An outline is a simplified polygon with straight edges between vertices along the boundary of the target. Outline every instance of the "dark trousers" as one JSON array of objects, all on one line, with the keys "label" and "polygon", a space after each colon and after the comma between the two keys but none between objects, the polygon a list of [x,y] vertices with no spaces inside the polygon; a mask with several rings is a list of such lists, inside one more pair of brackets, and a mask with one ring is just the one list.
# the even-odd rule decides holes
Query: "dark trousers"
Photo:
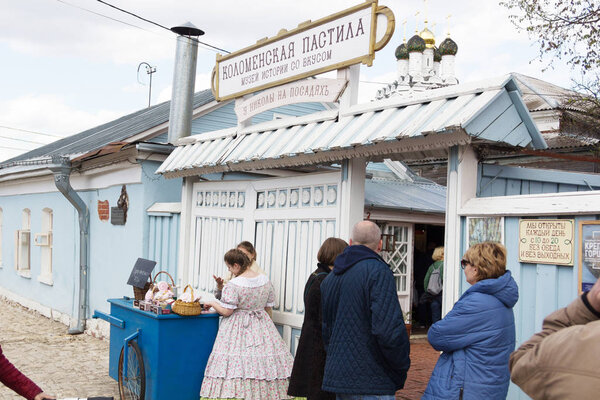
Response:
[{"label": "dark trousers", "polygon": [[441,319],[442,299],[442,298],[441,294],[434,297],[433,298],[431,302],[431,307],[432,323],[435,323]]}]

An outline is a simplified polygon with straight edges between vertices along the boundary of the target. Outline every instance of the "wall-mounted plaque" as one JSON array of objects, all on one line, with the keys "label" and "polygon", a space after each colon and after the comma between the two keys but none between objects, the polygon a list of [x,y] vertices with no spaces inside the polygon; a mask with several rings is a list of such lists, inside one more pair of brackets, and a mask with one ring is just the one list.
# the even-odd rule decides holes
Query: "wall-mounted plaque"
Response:
[{"label": "wall-mounted plaque", "polygon": [[111,224],[116,225],[125,225],[125,211],[122,209],[118,207],[111,207]]},{"label": "wall-mounted plaque", "polygon": [[519,261],[526,263],[558,265],[574,265],[574,220],[564,219],[521,219],[519,222]]}]

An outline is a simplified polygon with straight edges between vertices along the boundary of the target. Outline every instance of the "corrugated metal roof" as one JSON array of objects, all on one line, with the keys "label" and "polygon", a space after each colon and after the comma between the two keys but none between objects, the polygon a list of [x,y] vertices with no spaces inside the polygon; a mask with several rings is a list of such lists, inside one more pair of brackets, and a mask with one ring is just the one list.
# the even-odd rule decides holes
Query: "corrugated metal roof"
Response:
[{"label": "corrugated metal roof", "polygon": [[545,81],[518,73],[512,73],[523,95],[523,100],[530,111],[536,111],[549,110],[563,108],[573,108],[568,106],[568,100],[575,96],[579,95],[577,92],[555,85]]},{"label": "corrugated metal roof", "polygon": [[423,156],[439,156],[439,149],[445,150],[451,145],[468,143],[474,138],[492,142],[502,142],[516,146],[546,148],[545,143],[525,107],[514,79],[511,75],[476,83],[458,85],[419,93],[410,98],[392,98],[354,106],[344,112],[332,110],[301,117],[283,119],[239,129],[233,128],[195,137],[181,138],[176,149],[157,171],[171,178],[214,172],[284,167],[332,162],[353,157],[371,157],[414,151],[421,152]]},{"label": "corrugated metal roof", "polygon": [[[124,116],[115,120],[43,146],[2,163],[0,167],[17,163],[22,161],[47,158],[53,156],[75,156],[99,149],[110,143],[122,141],[147,130],[167,122],[169,118],[170,100],[162,103]],[[194,94],[193,109],[215,100],[209,89]]]},{"label": "corrugated metal roof", "polygon": [[600,142],[600,139],[582,136],[575,134],[570,134],[562,132],[552,132],[554,133],[544,134],[544,137],[548,145],[548,149],[566,149],[585,148],[593,146],[597,146]]},{"label": "corrugated metal roof", "polygon": [[446,195],[446,187],[432,183],[420,183],[391,180],[369,179],[365,181],[365,207],[372,207],[400,209],[408,211],[418,212],[439,213],[445,213]]}]

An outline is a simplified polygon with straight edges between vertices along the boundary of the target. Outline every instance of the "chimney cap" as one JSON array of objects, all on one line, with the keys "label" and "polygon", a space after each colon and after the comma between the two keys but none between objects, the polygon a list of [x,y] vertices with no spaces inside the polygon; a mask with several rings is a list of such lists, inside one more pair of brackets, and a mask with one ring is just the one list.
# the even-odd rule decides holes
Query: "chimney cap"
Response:
[{"label": "chimney cap", "polygon": [[182,25],[170,28],[171,31],[179,35],[186,36],[200,36],[204,34],[204,32],[188,21]]}]

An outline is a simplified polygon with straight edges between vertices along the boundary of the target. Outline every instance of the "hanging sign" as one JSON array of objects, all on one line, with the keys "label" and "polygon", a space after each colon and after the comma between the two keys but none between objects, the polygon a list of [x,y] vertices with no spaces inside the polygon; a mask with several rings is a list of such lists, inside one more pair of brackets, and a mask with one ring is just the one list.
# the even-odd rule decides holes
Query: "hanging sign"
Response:
[{"label": "hanging sign", "polygon": [[389,42],[393,33],[395,24],[393,13],[386,7],[377,5],[377,0],[371,0],[364,3],[313,22],[307,22],[290,31],[284,29],[276,36],[268,39],[260,40],[257,44],[225,56],[217,55],[216,65],[213,71],[212,87],[213,93],[218,101],[234,98],[250,93],[359,63],[372,65],[375,51],[380,50]]},{"label": "hanging sign", "polygon": [[235,111],[237,116],[238,122],[242,122],[250,118],[267,110],[285,105],[306,102],[335,102],[341,94],[347,83],[347,80],[331,79],[307,79],[269,89],[249,98],[237,98],[235,106]]},{"label": "hanging sign", "polygon": [[521,219],[519,222],[519,261],[526,263],[561,265],[568,265],[572,266],[574,263],[574,220],[560,219]]},{"label": "hanging sign", "polygon": [[592,220],[590,221],[579,221],[580,240],[579,275],[579,289],[580,293],[589,290],[600,277],[600,220]]}]

